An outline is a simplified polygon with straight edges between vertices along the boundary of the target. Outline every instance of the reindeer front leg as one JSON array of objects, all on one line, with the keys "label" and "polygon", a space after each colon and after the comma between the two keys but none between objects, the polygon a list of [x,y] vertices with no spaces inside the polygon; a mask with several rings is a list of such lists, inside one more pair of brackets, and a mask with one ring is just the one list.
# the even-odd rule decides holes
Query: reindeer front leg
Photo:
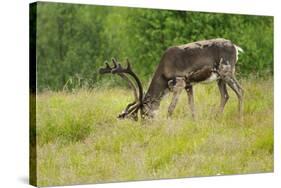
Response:
[{"label": "reindeer front leg", "polygon": [[227,90],[226,83],[222,80],[221,79],[217,81],[218,85],[221,96],[220,109],[220,113],[223,113],[225,105],[227,102],[229,98],[229,96]]},{"label": "reindeer front leg", "polygon": [[171,117],[174,110],[178,101],[180,94],[182,90],[183,89],[178,89],[177,91],[173,91],[173,95],[172,100],[168,108],[168,117]]},{"label": "reindeer front leg", "polygon": [[232,76],[228,77],[224,78],[224,79],[229,86],[235,93],[237,95],[238,101],[238,109],[240,116],[242,115],[243,101],[243,96],[244,92],[241,86],[234,76]]},{"label": "reindeer front leg", "polygon": [[[230,62],[221,58],[219,65],[219,68],[218,73],[223,81],[225,83],[234,91],[237,96],[238,100],[238,109],[240,116],[242,115],[243,101],[243,93],[244,93],[242,88],[238,81],[236,79],[234,74],[235,70],[235,67],[232,67]],[[226,90],[226,86],[223,86],[222,82],[221,85],[219,82],[219,85],[220,91],[222,95],[225,94],[227,95],[222,103],[224,105],[223,103],[226,103],[228,96],[227,92],[225,92]],[[234,64],[233,62],[232,64]],[[223,111],[223,108],[222,109]]]},{"label": "reindeer front leg", "polygon": [[186,84],[185,78],[183,77],[177,77],[169,81],[168,82],[168,86],[171,92],[172,90],[173,94],[172,100],[168,108],[168,117],[172,116],[172,114],[175,108],[179,98],[181,91],[185,88]]},{"label": "reindeer front leg", "polygon": [[194,102],[193,89],[192,85],[188,85],[190,86],[186,86],[185,90],[186,90],[188,97],[188,101],[192,115],[192,118],[195,119],[195,111]]}]

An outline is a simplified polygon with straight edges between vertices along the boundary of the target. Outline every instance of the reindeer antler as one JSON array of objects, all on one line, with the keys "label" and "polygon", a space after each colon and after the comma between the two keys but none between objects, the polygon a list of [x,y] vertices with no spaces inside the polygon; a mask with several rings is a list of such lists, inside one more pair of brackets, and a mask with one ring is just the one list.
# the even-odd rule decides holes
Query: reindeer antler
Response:
[{"label": "reindeer antler", "polygon": [[[115,74],[117,72],[113,71],[116,69],[117,65],[116,60],[114,59],[112,59],[113,65],[113,67],[110,67],[107,61],[105,63],[106,66],[104,68],[100,68],[99,71],[100,74],[113,73]],[[120,77],[127,81],[130,87],[133,89],[134,93],[135,101],[139,100],[138,99],[137,90],[135,86],[131,80],[124,74],[120,72],[118,73],[117,73]]]},{"label": "reindeer antler", "polygon": [[132,71],[130,63],[128,59],[126,60],[127,62],[127,67],[125,68],[122,67],[120,63],[116,63],[116,62],[113,58],[112,62],[113,60],[114,67],[111,71],[111,73],[115,74],[116,73],[126,73],[132,76],[135,80],[139,89],[139,99],[140,103],[142,103],[143,97],[143,88],[140,80],[134,72]]},{"label": "reindeer antler", "polygon": [[111,68],[107,62],[105,62],[106,67],[104,68],[100,68],[99,71],[100,74],[111,73],[112,68]]},{"label": "reindeer antler", "polygon": [[[127,105],[127,106],[123,112],[117,117],[122,118],[132,113],[135,120],[137,117],[137,113],[139,109],[142,104],[143,94],[143,90],[142,85],[139,79],[133,71],[132,72],[131,66],[127,58],[127,67],[125,68],[122,67],[120,63],[117,63],[115,59],[112,59],[113,65],[111,68],[107,62],[105,62],[106,66],[104,68],[100,68],[99,72],[102,74],[108,73],[117,74],[128,82],[130,86],[134,91],[135,101]],[[133,83],[125,74],[126,73],[132,76],[135,80],[137,84],[139,91],[139,96],[137,93],[137,89]]]}]

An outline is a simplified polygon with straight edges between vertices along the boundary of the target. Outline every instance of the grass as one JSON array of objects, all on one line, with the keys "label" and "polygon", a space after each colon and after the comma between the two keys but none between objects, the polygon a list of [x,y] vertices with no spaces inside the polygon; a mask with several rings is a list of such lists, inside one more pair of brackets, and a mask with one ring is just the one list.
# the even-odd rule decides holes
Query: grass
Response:
[{"label": "grass", "polygon": [[219,104],[219,93],[216,84],[195,86],[195,102],[197,117],[193,122],[187,103],[187,96],[183,92],[172,118],[166,119],[167,109],[172,96],[167,96],[162,102],[157,117],[153,120],[135,122],[130,120],[117,120],[116,116],[132,99],[127,90],[120,88],[98,88],[91,90],[79,90],[73,93],[63,92],[45,92],[37,95],[37,130],[37,180],[39,186],[91,183],[151,179],[234,174],[268,172],[273,171],[273,80],[245,81],[241,82],[245,90],[244,119],[239,119],[237,109],[237,98],[229,88],[230,98],[221,117],[216,114]]}]

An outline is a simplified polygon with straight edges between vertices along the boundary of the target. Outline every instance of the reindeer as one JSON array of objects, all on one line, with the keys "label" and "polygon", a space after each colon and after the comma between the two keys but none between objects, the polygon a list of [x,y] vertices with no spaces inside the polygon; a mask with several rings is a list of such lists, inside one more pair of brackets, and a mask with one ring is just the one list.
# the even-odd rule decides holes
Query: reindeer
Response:
[{"label": "reindeer", "polygon": [[[159,108],[160,102],[164,95],[170,91],[173,92],[173,96],[172,101],[168,109],[168,116],[171,116],[176,106],[180,92],[184,89],[188,96],[188,102],[191,110],[192,116],[194,119],[195,113],[193,94],[193,86],[198,83],[208,83],[216,81],[221,95],[220,109],[220,113],[223,113],[225,105],[229,98],[227,90],[227,85],[234,91],[238,99],[238,110],[241,116],[242,112],[243,96],[243,89],[235,77],[235,65],[238,59],[238,54],[243,51],[240,47],[234,44],[229,40],[218,38],[190,43],[183,45],[171,47],[166,50],[162,56],[161,60],[156,70],[146,93],[143,92],[143,88],[140,80],[132,70],[130,63],[127,58],[127,67],[123,68],[115,59],[112,59],[113,67],[111,67],[106,61],[106,67],[100,69],[99,73],[103,74],[108,73],[117,74],[127,81],[134,92],[134,101],[128,105],[118,117],[119,119],[128,118],[138,119],[138,111],[140,114],[141,118],[153,118],[157,109]],[[132,81],[127,75],[131,76],[135,82]]]}]

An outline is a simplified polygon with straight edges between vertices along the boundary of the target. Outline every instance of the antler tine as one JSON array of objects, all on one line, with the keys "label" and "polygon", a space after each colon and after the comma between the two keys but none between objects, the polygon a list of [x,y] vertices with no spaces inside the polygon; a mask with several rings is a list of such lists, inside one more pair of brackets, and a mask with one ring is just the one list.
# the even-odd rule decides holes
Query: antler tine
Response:
[{"label": "antler tine", "polygon": [[107,65],[103,68],[100,68],[99,71],[100,74],[110,73],[112,69],[109,65],[107,61],[105,61],[105,65]]},{"label": "antler tine", "polygon": [[131,74],[133,72],[131,68],[131,66],[128,59],[127,60],[127,67],[125,68],[123,68],[121,64],[116,62],[115,58],[114,60],[113,58],[112,61],[114,65],[114,67],[112,69],[111,73],[126,73]]},{"label": "antler tine", "polygon": [[107,61],[105,63],[107,69],[112,69]]},{"label": "antler tine", "polygon": [[127,64],[127,68],[125,69],[129,72],[132,72],[131,65],[128,59],[126,59]]},{"label": "antler tine", "polygon": [[122,113],[118,115],[118,119],[119,118],[121,119],[127,117],[125,116],[130,117],[131,117],[135,120],[139,119],[138,118],[137,114],[139,109],[140,109],[140,103],[136,103],[132,102],[134,103],[130,103]]},{"label": "antler tine", "polygon": [[126,73],[126,68],[125,70],[119,62],[114,69],[112,69],[111,73],[115,74],[116,73]]},{"label": "antler tine", "polygon": [[117,67],[117,63],[115,59],[113,57],[112,60],[114,67],[112,68],[116,68]]}]

